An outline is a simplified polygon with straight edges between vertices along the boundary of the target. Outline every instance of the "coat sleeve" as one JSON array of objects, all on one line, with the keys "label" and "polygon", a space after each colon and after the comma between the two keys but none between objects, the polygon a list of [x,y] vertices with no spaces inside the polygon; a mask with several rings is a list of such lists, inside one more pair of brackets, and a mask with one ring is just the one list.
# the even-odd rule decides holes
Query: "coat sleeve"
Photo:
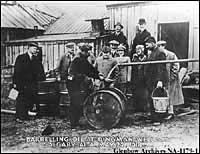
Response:
[{"label": "coat sleeve", "polygon": [[63,61],[63,56],[62,56],[59,61],[57,65],[55,70],[57,75],[60,75],[62,63]]},{"label": "coat sleeve", "polygon": [[24,74],[23,70],[22,57],[20,56],[19,55],[16,59],[14,67],[14,68],[13,83],[16,84],[17,88],[17,90],[22,90],[24,86],[22,78],[22,76],[20,75]]},{"label": "coat sleeve", "polygon": [[[178,77],[178,73],[180,68],[180,64],[178,63],[173,63],[171,64],[170,73],[170,79],[173,80],[177,79]],[[173,56],[173,60],[178,60],[177,56],[174,54]]]},{"label": "coat sleeve", "polygon": [[[114,69],[112,78],[113,78],[116,82],[119,76],[119,71],[120,71],[118,66]],[[113,67],[112,68],[116,66],[118,64],[117,60],[114,60],[113,63]]]},{"label": "coat sleeve", "polygon": [[[167,84],[168,80],[168,76],[167,71],[166,64],[162,63],[161,64],[157,64],[157,72],[156,81],[162,81],[165,87]],[[156,60],[166,60],[166,56],[165,56],[164,52],[160,52]]]},{"label": "coat sleeve", "polygon": [[99,74],[98,70],[94,67],[93,66],[93,65],[88,62],[88,70],[86,75],[89,77],[97,79],[99,79]]},{"label": "coat sleeve", "polygon": [[[127,81],[130,82],[131,80],[131,78],[132,66],[127,66],[128,68]],[[127,63],[130,63],[131,61],[129,57],[128,56]]]}]

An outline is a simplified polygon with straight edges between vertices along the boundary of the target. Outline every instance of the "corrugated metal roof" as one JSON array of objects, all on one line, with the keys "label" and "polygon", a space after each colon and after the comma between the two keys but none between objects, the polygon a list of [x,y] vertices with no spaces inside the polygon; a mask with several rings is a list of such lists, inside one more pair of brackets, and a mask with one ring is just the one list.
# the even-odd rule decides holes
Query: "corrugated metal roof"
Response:
[{"label": "corrugated metal roof", "polygon": [[1,5],[1,27],[8,28],[19,28],[30,29],[34,29],[34,26],[38,26],[39,31],[40,30],[44,30],[45,29],[36,22],[29,14],[17,5]]},{"label": "corrugated metal roof", "polygon": [[48,15],[47,13],[44,13],[39,10],[26,6],[22,6],[24,10],[28,13],[42,26],[49,25],[54,22],[57,18],[52,15]]},{"label": "corrugated metal roof", "polygon": [[106,5],[107,8],[117,7],[121,6],[119,7],[129,5],[134,5],[144,3],[148,3],[151,1],[113,1],[113,2],[112,4],[112,0],[111,3]]},{"label": "corrugated metal roof", "polygon": [[24,3],[20,2],[21,5],[25,6],[41,11],[53,16],[57,18],[59,18],[64,13],[60,8],[55,5],[57,1],[55,1],[55,4],[49,3],[47,1],[43,1],[42,4],[40,0],[40,2],[36,1],[24,1],[22,2]]},{"label": "corrugated metal roof", "polygon": [[[51,26],[46,30],[45,34],[51,34],[70,33],[77,33],[88,32],[92,31],[91,22],[86,21],[84,20],[91,19],[97,19],[104,18],[109,16],[107,11],[106,8],[107,7],[98,7],[92,6],[84,7],[78,6],[75,8],[76,7],[66,10],[66,14],[59,19]],[[108,20],[105,20],[105,25],[107,29],[108,26]]]},{"label": "corrugated metal roof", "polygon": [[45,35],[39,36],[36,38],[34,37],[26,39],[20,40],[15,40],[7,42],[8,43],[16,43],[31,42],[41,42],[54,41],[58,41],[73,40],[77,40],[77,39],[79,40],[84,39],[82,40],[91,39],[89,40],[93,39],[97,39],[96,38],[95,34],[87,33],[76,33],[72,34],[68,34],[52,35]]}]

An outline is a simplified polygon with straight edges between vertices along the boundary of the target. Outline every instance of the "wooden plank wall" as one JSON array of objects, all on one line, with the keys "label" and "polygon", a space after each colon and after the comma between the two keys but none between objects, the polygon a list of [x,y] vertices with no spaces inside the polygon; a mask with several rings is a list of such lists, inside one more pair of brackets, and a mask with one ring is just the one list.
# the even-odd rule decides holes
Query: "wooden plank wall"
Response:
[{"label": "wooden plank wall", "polygon": [[[45,72],[51,70],[55,69],[62,55],[66,52],[66,48],[65,47],[68,42],[69,41],[64,41],[60,42],[39,42],[39,46],[42,47],[42,54],[43,52],[42,59],[44,60],[42,60]],[[15,62],[17,56],[26,52],[27,50],[27,46],[23,46],[25,45],[19,43],[18,45],[12,44],[7,44],[6,47],[6,65],[13,65]],[[96,41],[96,43],[92,42],[89,44],[96,48],[93,48],[93,52],[98,53],[99,49],[100,50],[103,43],[102,39],[98,41]],[[74,42],[75,53],[77,53],[78,48],[77,46],[79,42]]]},{"label": "wooden plank wall", "polygon": [[[165,1],[167,2],[160,2],[144,3],[133,5],[135,4],[125,5],[111,6],[106,8],[109,10],[110,18],[110,26],[109,24],[110,29],[114,29],[114,23],[115,25],[117,21],[121,22],[124,27],[123,31],[126,36],[127,36],[129,45],[131,44],[131,42],[135,36],[136,29],[136,25],[138,21],[138,19],[142,17],[146,19],[147,21],[147,28],[156,39],[157,39],[158,32],[158,24],[160,23],[189,22],[190,26],[189,35],[189,39],[188,58],[199,58],[199,3],[197,2],[169,2]],[[198,63],[190,63],[188,67],[191,69],[199,69]]]},{"label": "wooden plank wall", "polygon": [[[61,43],[55,44],[55,42],[43,42],[38,44],[40,45],[38,46],[42,47],[43,57],[43,64],[45,71],[51,70],[56,68],[58,62],[60,58],[65,52],[65,43]],[[27,46],[22,44],[15,45],[13,44],[7,44],[6,47],[6,65],[13,65],[15,62],[17,56],[26,52],[27,50]]]}]

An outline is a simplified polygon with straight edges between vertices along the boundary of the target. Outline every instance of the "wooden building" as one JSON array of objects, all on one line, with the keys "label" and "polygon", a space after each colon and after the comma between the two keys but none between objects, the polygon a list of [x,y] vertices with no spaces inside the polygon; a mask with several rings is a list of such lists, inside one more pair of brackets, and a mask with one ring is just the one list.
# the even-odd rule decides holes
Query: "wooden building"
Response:
[{"label": "wooden building", "polygon": [[[10,48],[12,48],[12,52],[6,50],[6,42],[8,42],[14,40],[24,39],[39,35],[42,35],[45,31],[45,29],[55,21],[59,17],[57,17],[35,9],[27,6],[24,6],[20,4],[15,1],[2,1],[1,4],[1,66],[5,66],[14,63],[15,57],[11,55],[16,55],[20,52],[18,52],[19,49],[14,46]],[[16,50],[16,52],[13,51]]]},{"label": "wooden building", "polygon": [[[129,45],[130,45],[135,35],[136,29],[136,25],[138,22],[139,18],[145,18],[147,22],[147,28],[150,32],[152,36],[153,36],[158,40],[163,40],[167,41],[167,49],[174,51],[180,59],[185,58],[199,58],[199,2],[197,1],[146,1],[122,1],[114,4],[106,5],[109,12],[110,20],[110,29],[113,29],[116,22],[121,22],[124,27],[123,32],[127,36]],[[189,69],[199,70],[199,63],[189,63],[188,65]]]},{"label": "wooden building", "polygon": [[84,7],[78,10],[78,8],[73,9],[69,10],[59,19],[53,24],[49,27],[47,29],[43,34],[36,37],[30,37],[32,38],[14,40],[6,42],[6,50],[7,58],[6,65],[14,64],[16,56],[20,54],[25,52],[27,47],[27,42],[37,42],[42,48],[43,64],[45,71],[47,71],[55,69],[60,58],[66,51],[66,45],[75,50],[76,53],[77,47],[79,43],[85,42],[90,43],[93,47],[93,51],[96,56],[104,43],[105,39],[104,38],[107,32],[108,24],[108,19],[106,11],[106,6],[98,8],[95,7]]}]

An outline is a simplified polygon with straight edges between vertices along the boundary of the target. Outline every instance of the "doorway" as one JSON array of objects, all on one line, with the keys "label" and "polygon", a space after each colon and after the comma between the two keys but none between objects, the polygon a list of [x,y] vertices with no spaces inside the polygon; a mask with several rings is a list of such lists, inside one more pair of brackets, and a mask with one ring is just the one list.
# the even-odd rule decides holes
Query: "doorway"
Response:
[{"label": "doorway", "polygon": [[[166,49],[167,49],[174,52],[180,60],[181,59],[187,59],[188,57],[189,38],[189,22],[180,22],[178,23],[162,23],[158,24],[158,40],[164,40],[167,42]],[[188,65],[188,63],[180,63],[181,67],[187,67]]]}]

